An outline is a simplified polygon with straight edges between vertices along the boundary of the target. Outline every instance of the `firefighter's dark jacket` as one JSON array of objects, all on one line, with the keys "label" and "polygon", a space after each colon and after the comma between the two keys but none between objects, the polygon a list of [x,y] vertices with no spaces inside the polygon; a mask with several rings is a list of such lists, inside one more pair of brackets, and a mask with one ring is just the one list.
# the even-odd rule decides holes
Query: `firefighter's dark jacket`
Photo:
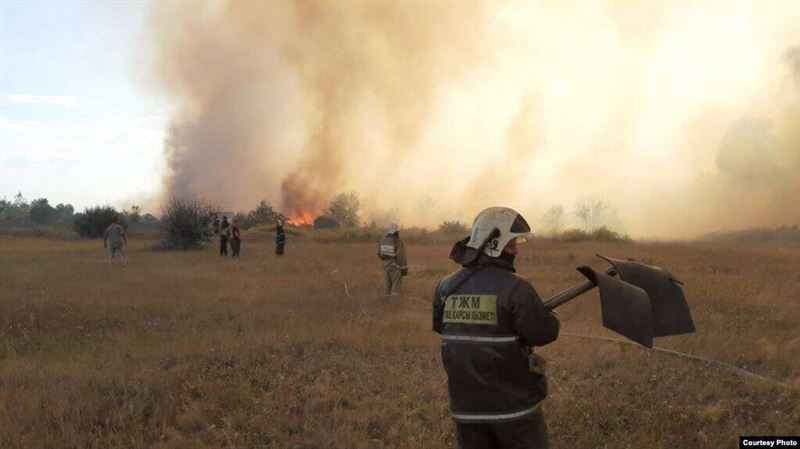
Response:
[{"label": "firefighter's dark jacket", "polygon": [[[433,329],[442,335],[441,355],[448,378],[451,417],[457,422],[470,423],[487,423],[509,421],[522,418],[535,411],[547,394],[547,381],[544,375],[533,372],[529,366],[530,347],[544,345],[557,339],[560,325],[556,316],[547,311],[532,284],[515,274],[513,265],[501,259],[480,255],[475,261],[441,280],[435,290],[433,313]],[[474,320],[470,321],[469,306],[476,307],[475,298],[480,301],[494,302],[494,322],[489,307],[482,307]],[[457,310],[460,305],[465,306],[467,313]]]}]

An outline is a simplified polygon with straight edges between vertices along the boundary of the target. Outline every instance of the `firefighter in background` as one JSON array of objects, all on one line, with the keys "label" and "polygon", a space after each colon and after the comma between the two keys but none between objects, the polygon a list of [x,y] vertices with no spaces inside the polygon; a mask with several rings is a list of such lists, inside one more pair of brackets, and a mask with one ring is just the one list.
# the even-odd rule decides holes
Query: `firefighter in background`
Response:
[{"label": "firefighter in background", "polygon": [[276,255],[284,255],[284,251],[286,240],[285,232],[283,226],[283,221],[278,219],[276,229],[276,249],[275,251]]},{"label": "firefighter in background", "polygon": [[227,216],[223,216],[219,234],[220,238],[220,255],[223,256],[223,255],[227,257],[228,253],[228,242],[230,238],[230,225],[227,219]]},{"label": "firefighter in background", "polygon": [[401,294],[401,287],[402,277],[408,275],[408,270],[404,245],[399,236],[399,231],[396,223],[390,223],[387,228],[387,234],[380,241],[378,251],[378,256],[382,262],[385,273],[385,280],[386,284],[385,293],[385,297],[392,300]]},{"label": "firefighter in background", "polygon": [[215,235],[219,235],[220,231],[220,220],[218,215],[216,213],[214,216],[213,225],[214,233]]},{"label": "firefighter in background", "polygon": [[530,227],[523,217],[511,208],[493,207],[481,212],[475,219],[471,235],[455,244],[449,256],[463,268],[441,280],[434,289],[433,328],[442,338],[441,352],[443,364],[447,374],[451,417],[455,422],[459,449],[498,448],[548,448],[547,430],[541,406],[547,394],[547,382],[544,370],[544,360],[533,352],[533,347],[544,345],[556,340],[559,330],[559,322],[555,315],[546,310],[538,294],[530,282],[515,274],[514,259],[517,252],[517,238],[530,232]]},{"label": "firefighter in background", "polygon": [[232,257],[237,258],[241,257],[240,256],[241,238],[240,234],[239,221],[237,218],[234,218],[232,223],[231,232],[232,237],[230,243],[231,248],[232,252]]}]

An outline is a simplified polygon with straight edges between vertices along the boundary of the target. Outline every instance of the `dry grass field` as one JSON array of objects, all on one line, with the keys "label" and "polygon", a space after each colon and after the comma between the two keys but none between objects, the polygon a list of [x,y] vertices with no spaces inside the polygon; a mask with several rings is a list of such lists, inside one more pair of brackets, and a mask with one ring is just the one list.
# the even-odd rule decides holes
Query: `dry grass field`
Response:
[{"label": "dry grass field", "polygon": [[[174,253],[151,251],[152,241],[131,241],[128,267],[107,267],[101,241],[0,237],[0,448],[454,448],[453,426],[448,417],[444,374],[439,358],[439,339],[430,329],[430,294],[436,280],[456,268],[447,258],[449,244],[408,244],[411,272],[405,283],[406,298],[390,305],[379,299],[382,279],[373,244],[323,243],[294,239],[282,259],[274,255],[268,241],[244,241],[241,261],[219,258],[212,247],[200,252]],[[741,434],[800,434],[800,247],[671,243],[550,243],[531,241],[523,245],[518,267],[545,297],[582,279],[574,268],[580,264],[604,265],[593,253],[632,258],[670,268],[683,283],[699,332],[658,340],[656,345],[731,363],[787,385],[782,386],[728,372],[702,363],[634,346],[565,336],[540,351],[549,361],[550,395],[545,407],[553,448],[732,448]],[[563,332],[613,337],[601,326],[596,292],[559,308]]]}]

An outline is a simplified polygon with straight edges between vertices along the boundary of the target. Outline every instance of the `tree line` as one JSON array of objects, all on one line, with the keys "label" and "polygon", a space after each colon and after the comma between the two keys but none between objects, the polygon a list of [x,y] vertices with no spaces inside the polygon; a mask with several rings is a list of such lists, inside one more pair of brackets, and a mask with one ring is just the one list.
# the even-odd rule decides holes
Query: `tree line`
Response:
[{"label": "tree line", "polygon": [[[12,200],[0,199],[0,227],[21,227],[35,225],[48,225],[70,227],[82,237],[91,238],[101,237],[106,227],[116,218],[125,229],[132,224],[148,225],[160,228],[164,237],[162,246],[167,249],[191,249],[203,246],[213,235],[213,221],[222,208],[201,198],[171,198],[162,206],[160,217],[142,211],[138,205],[120,211],[109,205],[88,207],[81,212],[76,212],[71,204],[60,203],[54,206],[45,198],[39,198],[29,202],[19,192]],[[616,210],[610,202],[598,197],[586,197],[576,201],[570,215],[560,203],[550,207],[534,225],[535,232],[542,236],[559,240],[577,241],[588,240],[627,240],[628,236],[623,236],[612,230],[620,224]],[[358,191],[339,192],[332,197],[322,214],[313,219],[314,229],[353,228],[361,226],[376,227],[376,222],[365,223],[361,217],[361,201]],[[248,229],[259,226],[274,226],[279,220],[284,221],[290,218],[265,200],[261,200],[252,210],[236,213],[232,218],[238,220],[241,229]],[[438,232],[450,235],[466,235],[469,231],[468,225],[456,220],[450,221],[446,220],[438,226]]]},{"label": "tree line", "polygon": [[[79,236],[87,238],[101,238],[106,227],[116,219],[126,229],[133,224],[149,225],[160,228],[164,236],[163,245],[166,249],[190,249],[200,247],[211,239],[213,219],[221,213],[222,208],[201,198],[171,198],[162,206],[159,217],[141,211],[140,206],[132,206],[127,209],[119,210],[109,205],[99,205],[85,208],[82,212],[75,212],[73,205],[60,203],[54,206],[45,197],[29,201],[19,192],[12,200],[0,199],[0,228],[17,228],[35,226],[58,226],[72,228]],[[322,214],[314,219],[314,228],[358,227],[361,222],[359,214],[361,205],[359,195],[356,191],[335,194]],[[237,219],[243,229],[266,225],[273,226],[279,221],[289,218],[267,201],[263,199],[254,209],[238,213],[231,218]]]},{"label": "tree line", "polygon": [[62,226],[71,227],[82,236],[95,236],[96,231],[91,229],[91,222],[109,220],[113,217],[117,217],[126,227],[129,223],[158,224],[159,220],[151,214],[141,214],[139,206],[133,206],[126,210],[118,211],[110,206],[98,206],[87,208],[82,212],[76,212],[71,204],[59,203],[53,207],[47,198],[38,198],[29,202],[19,191],[12,200],[0,199],[0,227],[22,227],[34,225],[39,226]]}]

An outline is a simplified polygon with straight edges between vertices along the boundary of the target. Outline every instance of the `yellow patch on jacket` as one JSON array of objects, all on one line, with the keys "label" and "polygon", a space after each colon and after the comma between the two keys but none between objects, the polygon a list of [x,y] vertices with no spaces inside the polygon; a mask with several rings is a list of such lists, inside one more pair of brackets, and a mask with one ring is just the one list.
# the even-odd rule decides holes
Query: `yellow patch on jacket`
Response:
[{"label": "yellow patch on jacket", "polygon": [[447,297],[445,300],[443,319],[443,323],[457,323],[487,325],[492,325],[497,324],[497,295],[455,294]]}]

